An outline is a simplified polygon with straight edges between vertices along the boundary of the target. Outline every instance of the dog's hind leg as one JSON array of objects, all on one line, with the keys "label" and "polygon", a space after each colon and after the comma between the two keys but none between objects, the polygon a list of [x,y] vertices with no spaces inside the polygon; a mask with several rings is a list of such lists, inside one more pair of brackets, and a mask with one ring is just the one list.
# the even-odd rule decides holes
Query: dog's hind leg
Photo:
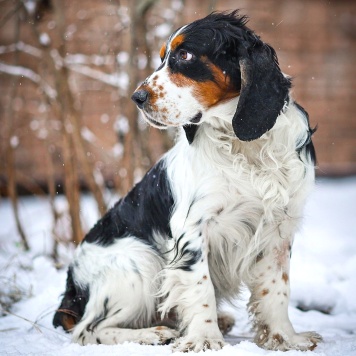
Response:
[{"label": "dog's hind leg", "polygon": [[73,329],[73,341],[83,345],[88,344],[115,344],[130,341],[148,344],[165,343],[178,335],[176,331],[162,326],[152,327],[156,313],[157,299],[156,295],[159,283],[158,277],[163,265],[161,257],[148,245],[133,237],[120,238],[109,248],[85,242],[79,247],[73,266],[73,278],[77,284],[88,287],[89,297],[82,320]]}]

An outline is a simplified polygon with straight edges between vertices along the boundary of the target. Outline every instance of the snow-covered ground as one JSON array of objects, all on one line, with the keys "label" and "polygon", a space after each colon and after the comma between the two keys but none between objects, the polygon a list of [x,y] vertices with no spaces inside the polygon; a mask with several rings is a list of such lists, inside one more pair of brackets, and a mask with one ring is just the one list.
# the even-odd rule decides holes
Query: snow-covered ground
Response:
[{"label": "snow-covered ground", "polygon": [[[315,330],[323,335],[324,341],[312,352],[289,351],[285,355],[314,355],[343,356],[356,355],[356,177],[339,180],[319,180],[306,208],[306,216],[304,225],[297,237],[293,248],[291,279],[292,292],[290,310],[290,316],[297,331]],[[0,355],[100,355],[171,355],[171,346],[147,346],[130,343],[113,346],[97,345],[81,346],[71,343],[69,335],[60,330],[53,328],[51,322],[55,308],[59,305],[60,294],[64,291],[66,273],[65,268],[57,270],[51,258],[51,217],[49,203],[43,198],[23,198],[20,202],[20,213],[32,249],[27,254],[21,251],[10,204],[7,200],[0,200],[0,298],[3,303],[10,303],[18,299],[11,309],[11,314],[0,317]],[[262,350],[252,343],[250,327],[244,306],[247,296],[247,292],[244,299],[238,302],[239,307],[235,309],[227,305],[225,309],[232,312],[236,319],[236,324],[226,341],[232,343],[216,353],[219,355],[282,355],[282,353]],[[82,213],[88,227],[96,220],[95,205],[90,197],[84,197]],[[69,262],[73,253],[73,248],[60,245],[60,258],[64,264]],[[63,198],[57,197],[59,206],[65,204]]]}]

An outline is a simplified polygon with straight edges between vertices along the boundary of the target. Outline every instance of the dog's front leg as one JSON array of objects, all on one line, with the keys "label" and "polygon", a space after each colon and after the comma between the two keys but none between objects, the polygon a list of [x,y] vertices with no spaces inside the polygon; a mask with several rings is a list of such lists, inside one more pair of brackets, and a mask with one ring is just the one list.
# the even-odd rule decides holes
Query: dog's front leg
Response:
[{"label": "dog's front leg", "polygon": [[296,333],[288,317],[288,305],[290,292],[289,281],[289,275],[290,253],[292,240],[288,238],[284,239],[277,237],[275,244],[271,244],[267,249],[260,253],[252,270],[253,280],[246,281],[251,291],[251,296],[249,308],[254,318],[254,326],[256,333],[255,342],[260,346],[266,349],[280,350],[285,351],[292,349],[303,350],[313,350],[321,339],[320,335],[314,332],[310,332]]},{"label": "dog's front leg", "polygon": [[160,309],[164,313],[168,312],[170,309],[175,308],[179,317],[180,323],[181,338],[177,340],[174,346],[175,351],[193,351],[198,352],[202,350],[213,349],[218,350],[224,346],[224,341],[217,322],[217,313],[214,287],[211,280],[209,271],[207,254],[208,250],[207,238],[203,232],[193,228],[190,233],[184,233],[176,240],[170,264],[166,267],[162,291],[166,298]]}]

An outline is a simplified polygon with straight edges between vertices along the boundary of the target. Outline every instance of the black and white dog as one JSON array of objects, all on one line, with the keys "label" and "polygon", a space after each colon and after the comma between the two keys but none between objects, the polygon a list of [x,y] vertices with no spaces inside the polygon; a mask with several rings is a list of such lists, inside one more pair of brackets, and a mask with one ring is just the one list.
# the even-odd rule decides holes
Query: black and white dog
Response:
[{"label": "black and white dog", "polygon": [[54,325],[73,331],[73,340],[83,345],[93,343],[113,344],[128,341],[150,344],[166,343],[175,338],[175,351],[219,349],[224,346],[223,332],[230,328],[217,309],[221,300],[232,300],[238,296],[241,283],[246,284],[251,292],[249,307],[256,333],[255,342],[263,348],[278,350],[312,350],[322,338],[315,332],[295,333],[288,316],[289,286],[289,262],[293,238],[302,218],[303,207],[313,185],[315,156],[307,113],[290,96],[291,80],[280,71],[275,51],[246,27],[247,18],[234,13],[214,13],[181,28],[172,34],[160,51],[162,64],[131,96],[148,122],[161,130],[170,126],[180,127],[181,133],[175,146],[144,176],[142,180],[93,227],[77,250],[75,258],[69,269],[66,289],[62,303],[54,318]]}]

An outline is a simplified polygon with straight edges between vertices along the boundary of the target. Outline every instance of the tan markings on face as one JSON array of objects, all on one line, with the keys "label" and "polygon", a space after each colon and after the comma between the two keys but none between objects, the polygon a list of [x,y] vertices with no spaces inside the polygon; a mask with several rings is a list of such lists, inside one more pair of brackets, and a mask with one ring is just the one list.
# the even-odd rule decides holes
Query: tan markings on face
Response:
[{"label": "tan markings on face", "polygon": [[[152,80],[153,86],[144,83],[136,90],[147,90],[149,98],[148,104],[148,108],[147,106],[146,111],[151,118],[163,122],[168,122],[168,109],[165,107],[160,107],[157,103],[158,100],[163,98],[166,93],[162,85],[155,85],[158,78],[158,75],[155,75]],[[159,118],[156,117],[159,112]]]},{"label": "tan markings on face", "polygon": [[149,86],[145,84],[143,84],[136,90],[140,90],[142,89],[147,91],[149,96],[149,100],[150,108],[152,111],[157,111],[158,108],[157,107],[156,102],[160,93],[156,91],[152,90],[153,89]]},{"label": "tan markings on face", "polygon": [[169,73],[170,79],[177,87],[191,87],[193,96],[198,101],[207,108],[209,108],[226,100],[231,99],[239,95],[239,91],[233,89],[230,78],[224,74],[222,70],[209,61],[205,56],[202,59],[206,64],[213,74],[214,80],[210,80],[203,82],[198,82],[179,73]]},{"label": "tan markings on face", "polygon": [[165,55],[166,51],[166,43],[164,43],[161,48],[159,54],[161,59],[163,59]]},{"label": "tan markings on face", "polygon": [[194,85],[194,81],[190,78],[187,77],[180,73],[169,73],[169,77],[172,83],[173,83],[178,87],[180,88],[185,87],[191,87]]},{"label": "tan markings on face", "polygon": [[171,51],[173,51],[181,44],[182,44],[185,38],[186,37],[182,34],[181,34],[177,36],[172,40],[172,41],[170,45],[171,49]]},{"label": "tan markings on face", "polygon": [[229,77],[225,75],[221,69],[213,64],[206,58],[202,58],[203,62],[205,62],[212,73],[214,77],[214,81],[196,82],[193,91],[193,95],[196,94],[196,99],[202,102],[205,106],[209,108],[221,102],[235,97],[239,95],[238,91],[232,88],[232,85]]}]

